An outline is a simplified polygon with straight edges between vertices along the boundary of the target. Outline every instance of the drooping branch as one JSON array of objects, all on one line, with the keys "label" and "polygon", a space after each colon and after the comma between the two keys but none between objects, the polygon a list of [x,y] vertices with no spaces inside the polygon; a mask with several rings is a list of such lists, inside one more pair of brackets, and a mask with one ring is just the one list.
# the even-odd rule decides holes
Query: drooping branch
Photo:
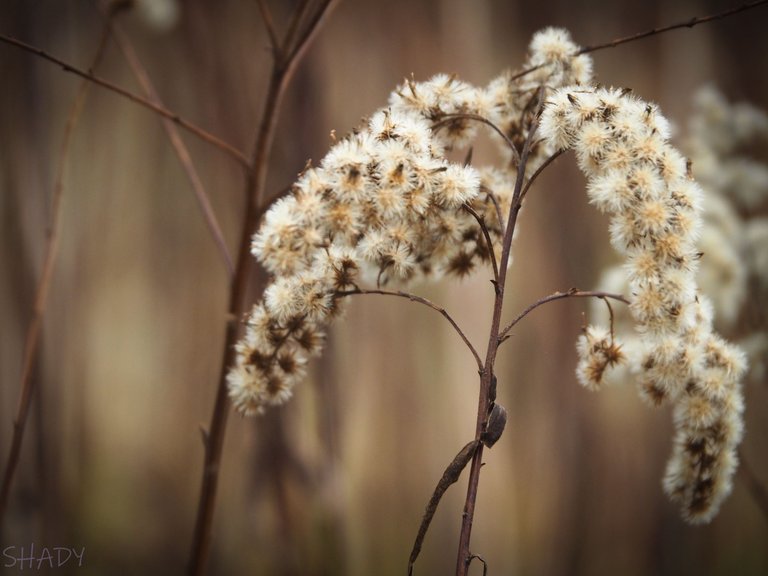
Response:
[{"label": "drooping branch", "polygon": [[482,361],[478,353],[465,334],[452,317],[446,310],[427,299],[417,295],[402,291],[393,291],[382,289],[362,289],[358,288],[353,290],[337,292],[333,296],[338,298],[356,295],[374,294],[399,297],[422,304],[440,313],[448,321],[470,351],[475,359],[479,370],[482,370]]},{"label": "drooping branch", "polygon": [[631,304],[627,298],[620,294],[597,291],[583,291],[573,288],[564,292],[556,292],[542,298],[531,304],[516,316],[499,334],[499,344],[507,339],[512,328],[531,312],[537,308],[549,302],[567,298],[596,298],[617,300],[626,304]]},{"label": "drooping branch", "polygon": [[441,116],[439,120],[432,124],[432,129],[437,130],[447,125],[456,120],[469,120],[479,122],[488,126],[494,130],[504,141],[512,153],[516,162],[519,166],[520,160],[519,152],[510,138],[506,135],[502,129],[490,120],[478,114],[462,113],[454,113]]},{"label": "drooping branch", "polygon": [[490,234],[484,220],[472,207],[465,203],[462,207],[473,216],[477,222],[483,234],[489,254],[489,257],[491,261],[494,275],[494,282],[498,282],[498,277],[499,275],[497,262],[493,244]]},{"label": "drooping branch", "polygon": [[137,95],[88,71],[83,70],[56,57],[41,49],[9,36],[0,33],[0,41],[21,49],[59,66],[66,72],[74,74],[90,82],[100,86],[156,113],[170,120],[196,136],[223,151],[233,158],[242,166],[246,168],[250,165],[245,155],[235,147],[183,118],[174,112],[145,98]]}]

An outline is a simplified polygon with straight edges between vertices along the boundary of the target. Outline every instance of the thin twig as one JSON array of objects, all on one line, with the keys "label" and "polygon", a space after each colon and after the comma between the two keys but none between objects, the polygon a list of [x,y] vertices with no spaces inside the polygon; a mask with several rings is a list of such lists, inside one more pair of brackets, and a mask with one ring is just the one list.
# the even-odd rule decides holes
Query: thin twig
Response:
[{"label": "thin twig", "polygon": [[271,12],[265,0],[257,0],[257,4],[264,24],[268,34],[273,52],[273,57],[277,60],[282,58],[280,42],[279,42],[275,28]]},{"label": "thin twig", "polygon": [[500,343],[507,339],[509,333],[515,325],[531,312],[540,306],[549,302],[567,298],[592,298],[611,299],[619,301],[630,305],[630,301],[621,294],[617,294],[598,291],[582,291],[574,288],[564,292],[556,292],[538,300],[527,307],[514,318],[499,334],[499,341]]},{"label": "thin twig", "polygon": [[496,259],[493,243],[491,239],[490,234],[483,218],[469,205],[465,203],[462,207],[473,216],[477,222],[484,236],[492,265],[494,276],[494,282],[498,282],[498,265]]},{"label": "thin twig", "polygon": [[[646,31],[629,36],[603,43],[584,47],[573,53],[571,57],[575,57],[582,54],[594,52],[602,49],[615,47],[624,44],[639,40],[673,30],[683,28],[691,28],[699,24],[706,23],[727,17],[737,13],[752,9],[768,3],[768,0],[757,0],[711,15],[691,18],[680,22]],[[525,76],[550,64],[546,63],[525,69],[511,76],[509,80],[515,80]]]},{"label": "thin twig", "polygon": [[519,153],[511,139],[505,134],[503,130],[490,120],[480,115],[467,113],[457,113],[453,114],[445,114],[439,120],[432,124],[431,129],[437,130],[455,120],[463,119],[475,121],[485,124],[492,128],[497,133],[498,133],[510,149],[515,157],[518,165],[520,161]]},{"label": "thin twig", "polygon": [[408,576],[412,576],[413,572],[413,567],[420,553],[423,542],[432,520],[442,497],[449,487],[457,481],[474,454],[480,441],[474,440],[466,444],[447,467],[434,490],[425,510],[416,538],[413,545],[408,564]]},{"label": "thin twig", "polygon": [[541,173],[551,164],[565,152],[565,150],[561,149],[550,156],[541,164],[531,176],[528,180],[521,193],[519,201],[521,204],[529,190],[532,185]]},{"label": "thin twig", "polygon": [[500,205],[496,197],[494,192],[485,186],[481,184],[481,191],[485,192],[488,196],[494,206],[498,220],[499,230],[500,228],[500,234],[502,238],[505,236],[505,224],[503,216]]},{"label": "thin twig", "polygon": [[[70,108],[64,129],[51,201],[50,218],[46,232],[45,256],[41,274],[37,286],[31,320],[26,335],[20,383],[20,395],[13,424],[13,436],[0,490],[0,534],[7,509],[11,488],[19,460],[30,405],[34,390],[33,368],[37,358],[42,323],[47,304],[60,238],[60,226],[64,188],[64,183],[73,134],[81,114],[90,83],[82,81]],[[90,68],[96,68],[102,59],[108,37],[108,24],[105,24]]]},{"label": "thin twig", "polygon": [[44,59],[61,67],[65,72],[69,72],[122,96],[172,121],[198,137],[225,152],[240,163],[246,169],[249,165],[246,156],[239,150],[230,144],[184,119],[177,114],[144,98],[133,93],[89,72],[84,71],[38,48],[12,37],[0,34],[0,41],[7,43]]},{"label": "thin twig", "polygon": [[694,17],[687,20],[672,24],[629,36],[613,40],[605,43],[582,47],[575,55],[579,55],[588,53],[607,48],[612,48],[624,44],[669,31],[682,28],[691,28],[699,24],[706,23],[727,17],[737,13],[757,7],[764,4],[768,3],[768,0],[757,0],[715,14],[701,17]]},{"label": "thin twig", "polygon": [[[189,181],[199,205],[208,228],[216,244],[227,269],[230,279],[234,276],[234,264],[221,228],[201,179],[186,147],[174,123],[167,118],[163,118],[162,123],[170,142]],[[145,69],[138,57],[129,39],[117,22],[112,25],[113,35],[129,66],[149,101],[162,107],[162,102]]]},{"label": "thin twig", "polygon": [[372,294],[394,296],[410,300],[424,305],[440,313],[451,325],[460,337],[475,358],[479,370],[482,370],[482,360],[474,347],[456,322],[446,310],[427,299],[417,295],[402,291],[393,291],[382,289],[363,289],[357,288],[353,290],[335,292],[334,297],[338,298],[356,295],[367,295]]},{"label": "thin twig", "polygon": [[210,552],[212,525],[216,499],[220,466],[230,406],[227,390],[226,376],[236,357],[235,346],[239,331],[239,320],[247,309],[246,297],[255,262],[250,253],[250,240],[261,212],[271,151],[276,129],[278,115],[286,88],[304,51],[326,14],[330,11],[336,0],[322,0],[314,17],[309,24],[301,33],[293,49],[288,53],[288,42],[284,41],[281,47],[282,58],[273,60],[267,91],[246,179],[246,210],[240,240],[234,280],[231,286],[228,308],[229,321],[227,325],[218,384],[208,432],[204,436],[204,457],[202,480],[188,569],[190,576],[199,576],[204,574]]}]

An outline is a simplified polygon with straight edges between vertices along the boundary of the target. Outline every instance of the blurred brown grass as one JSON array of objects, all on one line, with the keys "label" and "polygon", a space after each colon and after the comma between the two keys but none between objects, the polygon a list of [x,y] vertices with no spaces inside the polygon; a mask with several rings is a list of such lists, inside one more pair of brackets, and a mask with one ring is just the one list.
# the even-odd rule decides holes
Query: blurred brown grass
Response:
[{"label": "blurred brown grass", "polygon": [[[37,371],[37,393],[2,545],[86,546],[85,573],[180,573],[186,561],[200,482],[201,450],[199,426],[209,418],[219,366],[227,286],[225,270],[157,117],[104,91],[92,89],[75,139],[65,192],[62,239]],[[333,331],[329,348],[289,406],[260,419],[230,419],[214,531],[212,574],[401,574],[424,507],[443,468],[474,432],[477,376],[472,359],[439,315],[406,301],[368,296],[357,299]],[[489,562],[491,575],[768,574],[768,524],[740,482],[712,525],[692,529],[681,522],[659,485],[670,442],[669,413],[649,410],[631,389],[608,389],[594,396],[576,386],[574,343],[587,303],[562,301],[541,309],[520,325],[503,349],[498,392],[511,417],[504,437],[485,457],[472,548]],[[403,76],[452,72],[477,85],[522,62],[530,34],[546,25],[565,25],[579,43],[590,44],[725,8],[719,2],[523,2],[446,0],[373,2],[342,2],[312,46],[287,95],[270,170],[270,191],[288,186],[309,157],[319,161],[327,149],[332,128],[342,134],[379,106]],[[0,456],[5,459],[18,392],[22,347],[41,259],[56,153],[77,80],[48,64],[2,45],[0,55],[5,90],[0,91],[0,320]],[[125,25],[167,106],[245,150],[252,140],[268,69],[267,40],[254,2],[184,2],[177,27],[161,34],[130,14]],[[694,88],[712,82],[730,96],[768,108],[763,10],[595,54],[599,82],[633,88],[683,126]],[[544,175],[523,213],[513,266],[508,314],[554,289],[593,287],[600,267],[610,260],[604,221],[584,202],[583,181],[568,158]],[[10,0],[0,7],[0,29],[81,66],[91,59],[101,22],[90,3]],[[240,168],[216,150],[185,135],[232,249],[237,241],[243,202]],[[415,286],[413,290],[447,307],[482,347],[492,299],[487,270],[459,283]],[[451,573],[465,487],[461,481],[441,503],[416,573]],[[749,432],[743,448],[758,475],[768,482],[766,387],[747,389]],[[121,85],[139,90],[114,46],[99,73]],[[280,23],[292,3],[273,2]]]}]

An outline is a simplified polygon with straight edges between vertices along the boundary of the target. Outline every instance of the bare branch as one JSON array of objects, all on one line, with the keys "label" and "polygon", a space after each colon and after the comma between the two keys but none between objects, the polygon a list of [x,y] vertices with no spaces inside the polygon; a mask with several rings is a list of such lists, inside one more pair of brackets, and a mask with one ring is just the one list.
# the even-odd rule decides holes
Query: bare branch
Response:
[{"label": "bare branch", "polygon": [[[602,49],[614,47],[639,40],[673,30],[683,28],[691,28],[699,24],[706,23],[728,17],[737,13],[749,10],[767,4],[768,0],[757,0],[715,14],[701,17],[694,17],[680,22],[638,33],[633,35],[594,45],[583,47],[572,55],[574,57],[583,54],[598,51]],[[510,80],[515,80],[525,76],[549,64],[543,64],[525,69],[511,76]]]},{"label": "bare branch", "polygon": [[65,72],[69,72],[122,96],[172,121],[203,140],[227,153],[244,167],[248,167],[248,161],[243,153],[230,144],[182,118],[177,114],[93,74],[82,70],[55,57],[40,49],[14,38],[0,34],[0,41],[7,43],[44,59],[61,67]]},{"label": "bare branch", "polygon": [[[231,279],[234,275],[234,264],[222,231],[215,214],[208,195],[187,149],[174,123],[167,118],[163,118],[162,123],[168,137],[189,181],[204,217],[207,226],[217,246]],[[146,71],[138,57],[129,39],[116,22],[112,25],[113,35],[119,48],[149,101],[162,106],[161,100]]]},{"label": "bare branch", "polygon": [[447,467],[437,485],[429,501],[424,514],[409,558],[408,569],[408,576],[412,576],[413,572],[413,567],[421,551],[422,544],[441,499],[444,494],[451,485],[458,481],[460,475],[472,458],[479,445],[479,441],[473,440],[466,444]]},{"label": "bare branch", "polygon": [[494,282],[498,282],[499,273],[493,243],[484,220],[472,207],[465,203],[462,207],[474,217],[478,224],[484,236],[492,265],[494,276]]},{"label": "bare branch", "polygon": [[529,189],[541,173],[551,164],[565,152],[565,150],[559,150],[547,158],[537,169],[531,176],[528,180],[521,193],[519,200],[521,204]]},{"label": "bare branch", "polygon": [[518,166],[520,162],[519,153],[514,144],[501,128],[487,118],[476,114],[462,113],[456,113],[454,114],[447,114],[443,116],[430,127],[435,131],[449,124],[453,121],[463,119],[470,120],[482,123],[492,128],[505,142],[515,157],[515,160]]},{"label": "bare branch", "polygon": [[402,291],[393,291],[382,289],[358,289],[336,292],[333,296],[337,298],[355,295],[361,295],[374,294],[401,297],[424,305],[438,312],[445,317],[463,341],[474,357],[477,363],[479,370],[482,370],[482,362],[476,350],[456,322],[445,309],[435,304],[427,299],[417,295]]},{"label": "bare branch", "polygon": [[[70,109],[65,125],[51,201],[50,219],[46,233],[45,253],[42,271],[37,286],[31,320],[26,333],[20,385],[20,395],[13,424],[13,436],[0,490],[0,533],[7,508],[11,488],[19,460],[30,405],[34,390],[32,372],[37,356],[42,323],[47,304],[56,257],[58,252],[64,183],[71,148],[72,136],[80,118],[90,82],[82,81]],[[90,68],[96,68],[102,59],[108,36],[108,24],[106,22]]]},{"label": "bare branch", "polygon": [[257,4],[270,40],[270,42],[273,52],[273,56],[276,60],[282,58],[282,51],[279,40],[277,36],[271,12],[265,0],[257,0]]},{"label": "bare branch", "polygon": [[499,333],[499,342],[506,340],[511,329],[533,310],[544,304],[557,300],[568,298],[596,298],[617,300],[626,304],[631,304],[627,298],[620,294],[597,291],[582,291],[574,288],[564,292],[556,292],[540,299],[526,307],[517,317]]}]

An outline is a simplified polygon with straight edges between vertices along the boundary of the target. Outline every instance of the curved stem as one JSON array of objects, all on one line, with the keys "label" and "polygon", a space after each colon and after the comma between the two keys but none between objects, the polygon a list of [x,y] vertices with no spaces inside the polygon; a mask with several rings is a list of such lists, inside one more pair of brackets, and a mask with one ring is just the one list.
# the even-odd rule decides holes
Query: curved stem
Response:
[{"label": "curved stem", "polygon": [[499,273],[493,243],[489,232],[484,220],[472,207],[464,203],[463,208],[473,216],[477,222],[484,236],[492,265],[494,276],[494,282],[498,282]]},{"label": "curved stem", "polygon": [[540,306],[553,301],[568,298],[580,298],[578,297],[609,299],[620,301],[626,304],[630,304],[630,301],[621,294],[617,294],[598,291],[582,291],[574,288],[564,292],[556,292],[540,299],[526,307],[517,317],[499,333],[499,344],[507,339],[509,333],[513,327],[532,311]]},{"label": "curved stem", "polygon": [[484,367],[478,353],[465,334],[446,310],[427,299],[417,295],[402,291],[393,291],[382,289],[358,289],[336,292],[333,297],[340,298],[355,295],[365,295],[374,294],[399,297],[422,304],[438,312],[445,317],[460,337],[475,358],[479,371]]},{"label": "curved stem", "polygon": [[454,120],[461,119],[476,121],[485,124],[493,129],[498,134],[499,134],[510,149],[515,157],[519,166],[520,160],[519,153],[514,144],[501,128],[488,119],[480,115],[467,113],[457,113],[453,114],[448,114],[444,115],[431,126],[434,131],[448,124]]}]

